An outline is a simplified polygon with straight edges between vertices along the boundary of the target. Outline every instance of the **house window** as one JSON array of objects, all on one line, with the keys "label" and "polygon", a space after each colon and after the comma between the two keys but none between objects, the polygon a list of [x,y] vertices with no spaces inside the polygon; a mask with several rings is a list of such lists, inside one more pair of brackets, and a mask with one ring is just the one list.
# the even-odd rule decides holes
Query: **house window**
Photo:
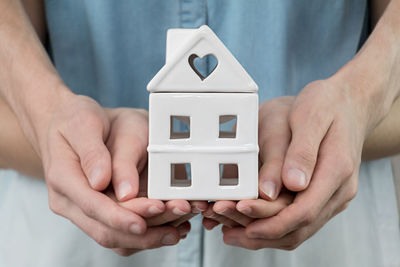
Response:
[{"label": "house window", "polygon": [[233,163],[227,163],[229,164],[223,163],[225,164],[219,164],[219,171],[220,183],[218,183],[222,186],[233,186],[238,185],[239,172],[238,171],[238,165]]},{"label": "house window", "polygon": [[222,115],[220,116],[219,117],[219,138],[236,138],[237,120],[237,116],[235,115]]},{"label": "house window", "polygon": [[188,116],[170,116],[170,139],[185,139],[190,138],[190,117]]},{"label": "house window", "polygon": [[189,163],[172,163],[171,166],[171,186],[176,187],[187,187],[191,186],[191,164]]}]

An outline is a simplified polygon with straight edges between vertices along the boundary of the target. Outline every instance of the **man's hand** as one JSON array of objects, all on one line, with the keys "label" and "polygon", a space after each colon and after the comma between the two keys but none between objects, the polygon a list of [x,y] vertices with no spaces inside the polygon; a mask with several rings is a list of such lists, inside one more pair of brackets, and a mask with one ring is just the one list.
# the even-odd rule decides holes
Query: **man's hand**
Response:
[{"label": "man's hand", "polygon": [[282,170],[282,178],[284,186],[291,191],[300,191],[296,196],[292,204],[285,208],[276,215],[270,218],[255,221],[248,225],[246,229],[224,229],[224,238],[226,243],[253,249],[268,247],[287,249],[294,249],[313,234],[335,215],[345,209],[350,201],[355,195],[357,190],[358,172],[361,159],[362,146],[366,136],[366,115],[360,112],[360,103],[352,97],[353,93],[349,87],[328,80],[314,82],[305,87],[296,98],[293,103],[290,113],[286,112],[286,125],[290,127],[291,139],[284,160],[279,159]]}]

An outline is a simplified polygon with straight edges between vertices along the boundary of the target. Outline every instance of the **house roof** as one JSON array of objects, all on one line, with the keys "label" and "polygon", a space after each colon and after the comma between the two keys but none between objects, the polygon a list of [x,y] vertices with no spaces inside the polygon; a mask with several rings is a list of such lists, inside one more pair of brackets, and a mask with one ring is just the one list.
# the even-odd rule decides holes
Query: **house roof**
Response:
[{"label": "house roof", "polygon": [[[146,89],[151,92],[254,92],[258,90],[258,86],[222,42],[208,26],[204,25],[197,29],[169,29],[167,35],[167,50],[166,63],[162,68],[148,84]],[[205,78],[193,67],[193,59],[197,57],[201,58],[210,54],[216,57],[218,61],[217,65],[213,71]]]}]

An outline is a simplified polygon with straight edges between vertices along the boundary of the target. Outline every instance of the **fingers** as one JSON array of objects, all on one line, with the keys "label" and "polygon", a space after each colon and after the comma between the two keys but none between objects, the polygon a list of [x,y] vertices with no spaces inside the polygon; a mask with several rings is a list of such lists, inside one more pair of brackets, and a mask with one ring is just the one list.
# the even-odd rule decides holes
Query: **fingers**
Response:
[{"label": "fingers", "polygon": [[250,238],[247,233],[245,228],[238,227],[234,228],[229,228],[223,227],[224,238],[224,242],[229,245],[241,247],[255,250],[263,248],[277,248],[287,250],[292,250],[296,248],[322,227],[326,222],[346,208],[349,202],[355,195],[355,189],[357,186],[357,174],[356,174],[339,188],[332,197],[313,221],[312,223],[287,234],[278,239]]},{"label": "fingers", "polygon": [[191,207],[189,203],[187,201],[183,200],[171,200],[165,203],[166,208],[163,213],[154,217],[153,217],[146,219],[147,223],[147,224],[150,228],[150,226],[160,225],[175,221],[185,215],[188,215],[191,211]]},{"label": "fingers", "polygon": [[303,226],[312,224],[315,219],[339,186],[341,182],[341,177],[343,174],[343,170],[336,167],[338,164],[337,160],[339,157],[333,152],[326,157],[322,157],[315,171],[312,182],[306,191],[298,193],[293,203],[284,209],[275,216],[266,219],[258,220],[247,226],[246,233],[249,238],[257,238],[278,239],[290,232],[291,232]]},{"label": "fingers", "polygon": [[[179,241],[182,230],[179,230],[174,227],[168,226],[162,226],[149,228],[144,234],[133,234],[117,230],[89,217],[77,206],[72,203],[69,208],[64,214],[76,225],[80,228],[88,235],[94,239],[100,245],[107,248],[122,248],[139,249],[141,250],[155,248],[168,245],[174,245]],[[187,229],[187,225],[186,224],[183,228]],[[188,230],[184,231],[188,232]]]},{"label": "fingers", "polygon": [[[78,161],[70,160],[74,155],[73,151],[62,149],[52,155],[53,160],[57,161],[57,164],[52,164],[53,168],[49,168],[46,181],[49,188],[49,192],[53,191],[64,196],[80,208],[87,216],[104,224],[112,228],[123,231],[127,233],[141,234],[145,232],[146,228],[146,223],[141,217],[126,209],[120,206],[104,194],[96,191],[90,187],[86,178],[82,172],[81,167]],[[68,218],[65,214],[67,210],[59,206],[56,199],[51,199],[50,204],[52,210],[59,214]],[[62,155],[56,154],[61,152]]]},{"label": "fingers", "polygon": [[292,133],[292,138],[289,147],[287,151],[282,173],[282,177],[285,187],[292,191],[300,191],[305,189],[308,185],[314,170],[316,164],[320,145],[332,123],[333,119],[333,114],[322,109],[321,108],[322,105],[303,104],[307,101],[309,101],[307,93],[300,93],[295,102],[289,118],[290,126]]},{"label": "fingers", "polygon": [[202,224],[205,228],[207,230],[211,230],[216,227],[216,226],[220,224],[219,222],[209,218],[203,217]]},{"label": "fingers", "polygon": [[191,208],[192,213],[200,213],[208,209],[208,203],[205,201],[192,201],[190,202]]},{"label": "fingers", "polygon": [[214,203],[210,203],[206,211],[202,212],[202,215],[206,218],[211,219],[229,227],[234,227],[239,225],[239,224],[231,219],[219,214],[215,213],[213,210]]},{"label": "fingers", "polygon": [[184,215],[181,217],[169,223],[169,225],[176,227],[177,227],[184,223],[188,221],[192,218],[198,215],[199,214],[188,213],[190,214]]},{"label": "fingers", "polygon": [[249,223],[253,221],[254,220],[236,210],[236,203],[232,201],[228,201],[222,200],[224,201],[218,201],[214,204],[213,209],[214,212],[218,214],[226,217],[239,224],[243,226],[247,226]]},{"label": "fingers", "polygon": [[138,131],[144,131],[141,129],[137,129],[137,125],[127,122],[124,123],[122,119],[117,119],[111,122],[111,129],[110,136],[107,142],[107,146],[110,151],[112,159],[112,183],[118,200],[123,201],[137,196],[139,189],[139,174],[144,166],[147,159],[146,147],[147,145],[147,140],[137,137]]},{"label": "fingers", "polygon": [[192,201],[190,202],[191,208],[191,213],[190,213],[179,218],[171,222],[170,225],[174,226],[175,227],[179,226],[183,223],[190,220],[190,219],[194,217],[203,211],[207,210],[208,204],[206,201]]},{"label": "fingers", "polygon": [[149,218],[154,216],[159,215],[165,211],[165,206],[163,202],[159,200],[144,198],[136,198],[122,202],[118,203],[123,207],[145,218]]},{"label": "fingers", "polygon": [[282,192],[278,198],[274,201],[267,201],[262,199],[252,200],[243,200],[239,201],[236,205],[236,209],[240,212],[249,217],[254,218],[265,218],[273,216],[277,214],[284,208],[291,204],[293,200],[294,195],[288,192]]},{"label": "fingers", "polygon": [[[142,250],[138,249],[135,249],[121,248],[117,248],[112,250],[121,256],[129,256]],[[180,238],[183,239],[185,238],[187,234],[190,230],[190,223],[186,222],[186,223],[178,227],[177,229],[180,235]]]},{"label": "fingers", "polygon": [[111,177],[111,156],[104,142],[106,137],[104,132],[108,131],[108,123],[104,118],[103,109],[97,108],[76,116],[75,116],[66,129],[63,129],[61,134],[64,139],[59,142],[67,142],[72,148],[79,158],[82,169],[92,188],[98,191],[102,191],[109,185]]},{"label": "fingers", "polygon": [[288,147],[291,135],[288,118],[293,99],[280,98],[278,99],[264,102],[260,107],[259,116],[259,139],[261,168],[259,172],[259,194],[261,198],[272,200],[276,199],[282,187],[282,180],[281,176],[283,163],[285,158],[286,151]]},{"label": "fingers", "polygon": [[291,239],[295,239],[288,235],[281,239],[277,240],[272,240],[256,238],[250,238],[246,236],[245,232],[245,228],[239,227],[232,228],[222,227],[223,235],[223,240],[225,244],[233,246],[240,247],[252,250],[258,250],[264,248],[273,248],[289,250],[295,249],[290,247]]}]

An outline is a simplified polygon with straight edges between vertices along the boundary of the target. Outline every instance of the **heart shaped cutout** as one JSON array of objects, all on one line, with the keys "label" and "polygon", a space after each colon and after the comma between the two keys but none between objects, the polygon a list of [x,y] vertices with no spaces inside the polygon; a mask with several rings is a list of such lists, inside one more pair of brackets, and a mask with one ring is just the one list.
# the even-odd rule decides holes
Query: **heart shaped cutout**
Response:
[{"label": "heart shaped cutout", "polygon": [[193,70],[199,77],[202,81],[206,79],[216,68],[218,64],[218,61],[216,57],[212,54],[208,54],[202,57],[200,57],[195,54],[190,55],[190,56],[188,60],[190,65]]}]

